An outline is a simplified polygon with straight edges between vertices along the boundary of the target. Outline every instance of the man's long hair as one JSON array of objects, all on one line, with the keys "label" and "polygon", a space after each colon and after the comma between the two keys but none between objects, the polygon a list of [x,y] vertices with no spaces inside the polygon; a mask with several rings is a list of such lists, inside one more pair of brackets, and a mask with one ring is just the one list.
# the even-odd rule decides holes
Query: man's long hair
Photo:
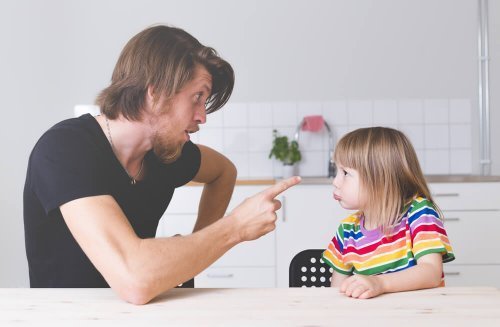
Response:
[{"label": "man's long hair", "polygon": [[230,64],[218,56],[217,52],[213,49],[202,45],[198,40],[182,29],[160,25],[148,28],[133,37],[126,45],[122,51],[115,67],[111,81],[111,85],[101,91],[96,100],[96,104],[101,107],[101,112],[111,119],[117,118],[119,114],[129,120],[139,120],[143,109],[148,87],[152,87],[155,103],[163,95],[169,100],[184,87],[194,76],[194,72],[197,65],[205,67],[212,77],[212,90],[206,105],[208,114],[221,108],[228,100],[232,92],[234,84],[234,73]]}]

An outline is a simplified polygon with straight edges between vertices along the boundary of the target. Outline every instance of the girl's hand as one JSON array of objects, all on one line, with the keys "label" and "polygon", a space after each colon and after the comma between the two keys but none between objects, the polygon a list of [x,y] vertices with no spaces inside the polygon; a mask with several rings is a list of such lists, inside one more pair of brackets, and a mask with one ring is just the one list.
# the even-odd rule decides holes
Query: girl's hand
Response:
[{"label": "girl's hand", "polygon": [[377,276],[353,275],[344,280],[340,286],[340,292],[343,292],[347,296],[355,298],[364,299],[375,297],[379,295],[384,293],[384,290],[382,280]]}]

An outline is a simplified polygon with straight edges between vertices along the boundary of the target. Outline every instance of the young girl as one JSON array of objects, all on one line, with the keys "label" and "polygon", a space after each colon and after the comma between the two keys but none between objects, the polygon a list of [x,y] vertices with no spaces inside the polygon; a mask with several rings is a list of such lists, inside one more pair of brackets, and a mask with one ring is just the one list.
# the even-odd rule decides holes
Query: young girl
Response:
[{"label": "young girl", "polygon": [[386,293],[444,286],[443,262],[453,261],[454,257],[442,220],[439,210],[433,201],[420,167],[416,154],[411,144],[404,134],[394,129],[379,127],[358,129],[347,134],[339,141],[333,157],[337,167],[337,174],[333,182],[335,188],[333,196],[343,208],[358,211],[342,221],[336,233],[322,257],[334,270],[332,278],[332,287],[338,287],[345,295],[356,298],[370,298]]}]

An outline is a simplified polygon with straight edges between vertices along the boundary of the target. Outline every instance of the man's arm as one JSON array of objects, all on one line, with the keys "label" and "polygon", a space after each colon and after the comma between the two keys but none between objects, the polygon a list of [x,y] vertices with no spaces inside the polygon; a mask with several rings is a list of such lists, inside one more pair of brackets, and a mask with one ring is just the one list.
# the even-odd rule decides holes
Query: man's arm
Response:
[{"label": "man's arm", "polygon": [[201,153],[201,165],[199,170],[193,181],[205,184],[201,197],[198,210],[198,217],[193,232],[195,232],[211,224],[220,218],[224,216],[233,192],[237,173],[236,168],[231,161],[221,154],[214,150],[205,146],[198,145]]},{"label": "man's arm", "polygon": [[275,229],[276,211],[281,207],[281,203],[273,198],[290,187],[300,182],[300,178],[296,177],[281,182],[247,199],[227,216],[204,228],[190,235],[178,237],[142,239],[137,236],[119,206],[112,197],[107,195],[82,198],[68,202],[60,207],[61,212],[70,231],[87,256],[111,287],[126,301],[137,304],[144,304],[163,292],[193,277],[206,268],[237,243],[258,238]]}]

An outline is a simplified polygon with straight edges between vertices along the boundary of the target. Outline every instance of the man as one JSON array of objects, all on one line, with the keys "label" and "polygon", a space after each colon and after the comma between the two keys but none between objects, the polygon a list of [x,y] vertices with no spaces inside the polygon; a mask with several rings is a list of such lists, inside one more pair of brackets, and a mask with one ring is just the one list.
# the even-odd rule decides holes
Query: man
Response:
[{"label": "man", "polygon": [[[132,38],[122,51],[112,76],[111,85],[102,91],[97,99],[102,115],[95,117],[87,115],[61,122],[50,129],[39,139],[30,157],[24,193],[24,214],[26,247],[32,287],[112,287],[124,300],[137,304],[147,303],[157,295],[195,276],[236,244],[257,238],[275,229],[276,211],[282,206],[274,197],[298,182],[299,178],[287,180],[246,200],[222,220],[234,187],[237,170],[228,159],[210,148],[189,142],[189,134],[197,131],[206,120],[206,114],[218,110],[227,102],[233,89],[234,75],[231,66],[217,55],[213,49],[204,46],[183,30],[165,26],[156,26],[147,29]],[[199,205],[199,215],[192,235],[154,239],[158,222],[168,205],[175,189],[191,180],[206,184]]]}]

